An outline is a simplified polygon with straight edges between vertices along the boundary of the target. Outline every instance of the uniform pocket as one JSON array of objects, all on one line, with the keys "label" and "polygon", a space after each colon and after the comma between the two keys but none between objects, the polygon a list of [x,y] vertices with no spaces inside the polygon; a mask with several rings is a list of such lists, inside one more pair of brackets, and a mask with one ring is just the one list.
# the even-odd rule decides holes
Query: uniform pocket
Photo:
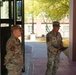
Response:
[{"label": "uniform pocket", "polygon": [[16,65],[11,62],[7,64],[6,67],[7,69],[12,70],[13,70],[13,69],[15,66]]}]

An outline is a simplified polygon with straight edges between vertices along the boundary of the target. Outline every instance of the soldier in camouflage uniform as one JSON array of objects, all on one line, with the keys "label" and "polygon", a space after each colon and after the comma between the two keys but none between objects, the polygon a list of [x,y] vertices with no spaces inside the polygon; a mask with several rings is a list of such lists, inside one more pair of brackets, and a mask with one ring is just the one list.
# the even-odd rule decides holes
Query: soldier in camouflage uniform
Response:
[{"label": "soldier in camouflage uniform", "polygon": [[11,36],[7,42],[6,47],[6,52],[4,66],[5,64],[8,72],[8,75],[22,75],[23,61],[23,52],[21,48],[21,44],[19,39],[17,38],[21,36],[22,32],[22,28],[20,26],[16,25],[15,25],[11,27]]},{"label": "soldier in camouflage uniform", "polygon": [[60,33],[58,31],[60,27],[60,23],[58,21],[54,21],[53,24],[53,30],[48,33],[47,33],[46,37],[47,51],[48,59],[47,63],[47,67],[45,75],[56,75],[56,72],[58,68],[60,59],[59,57],[61,52],[61,50],[59,50],[62,46],[63,45],[62,42],[62,37]]}]

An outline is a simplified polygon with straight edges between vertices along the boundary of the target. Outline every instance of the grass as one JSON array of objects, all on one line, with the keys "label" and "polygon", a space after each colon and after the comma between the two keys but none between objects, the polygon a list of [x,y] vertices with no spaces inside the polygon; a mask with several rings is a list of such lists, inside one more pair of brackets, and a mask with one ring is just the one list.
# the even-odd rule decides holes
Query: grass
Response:
[{"label": "grass", "polygon": [[45,44],[46,40],[45,37],[41,37],[43,38],[36,38],[36,42],[44,42]]}]

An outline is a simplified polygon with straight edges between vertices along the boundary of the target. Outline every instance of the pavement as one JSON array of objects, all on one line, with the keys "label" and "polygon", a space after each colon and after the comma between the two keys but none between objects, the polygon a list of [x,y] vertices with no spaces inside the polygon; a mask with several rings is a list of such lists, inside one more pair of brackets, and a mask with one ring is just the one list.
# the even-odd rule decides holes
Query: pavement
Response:
[{"label": "pavement", "polygon": [[[47,48],[46,43],[36,42],[31,42],[25,41],[25,73],[22,74],[25,75],[44,75],[45,74],[47,59]],[[61,59],[68,59],[68,57],[62,52],[61,51],[60,58]]]},{"label": "pavement", "polygon": [[[25,42],[25,45],[27,45],[31,47],[32,49],[32,57],[35,58],[47,58],[47,48],[46,43],[36,42]],[[61,51],[60,58],[69,58],[62,52]],[[26,48],[26,50],[27,50],[27,49]]]}]

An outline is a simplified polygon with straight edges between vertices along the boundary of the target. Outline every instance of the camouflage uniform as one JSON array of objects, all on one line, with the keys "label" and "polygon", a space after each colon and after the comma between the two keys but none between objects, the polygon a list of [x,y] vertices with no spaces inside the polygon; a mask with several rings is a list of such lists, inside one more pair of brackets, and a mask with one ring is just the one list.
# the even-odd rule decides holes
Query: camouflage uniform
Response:
[{"label": "camouflage uniform", "polygon": [[62,38],[60,33],[58,32],[54,33],[56,32],[53,31],[49,32],[46,36],[47,51],[48,59],[46,72],[45,75],[56,75],[56,71],[57,71],[60,59],[59,57],[60,53],[59,55],[57,52],[62,45]]},{"label": "camouflage uniform", "polygon": [[8,71],[8,75],[22,75],[23,61],[23,52],[21,48],[21,44],[18,38],[15,38],[14,35],[12,35],[7,42],[6,47],[6,49],[7,53],[5,57],[6,67]]}]

